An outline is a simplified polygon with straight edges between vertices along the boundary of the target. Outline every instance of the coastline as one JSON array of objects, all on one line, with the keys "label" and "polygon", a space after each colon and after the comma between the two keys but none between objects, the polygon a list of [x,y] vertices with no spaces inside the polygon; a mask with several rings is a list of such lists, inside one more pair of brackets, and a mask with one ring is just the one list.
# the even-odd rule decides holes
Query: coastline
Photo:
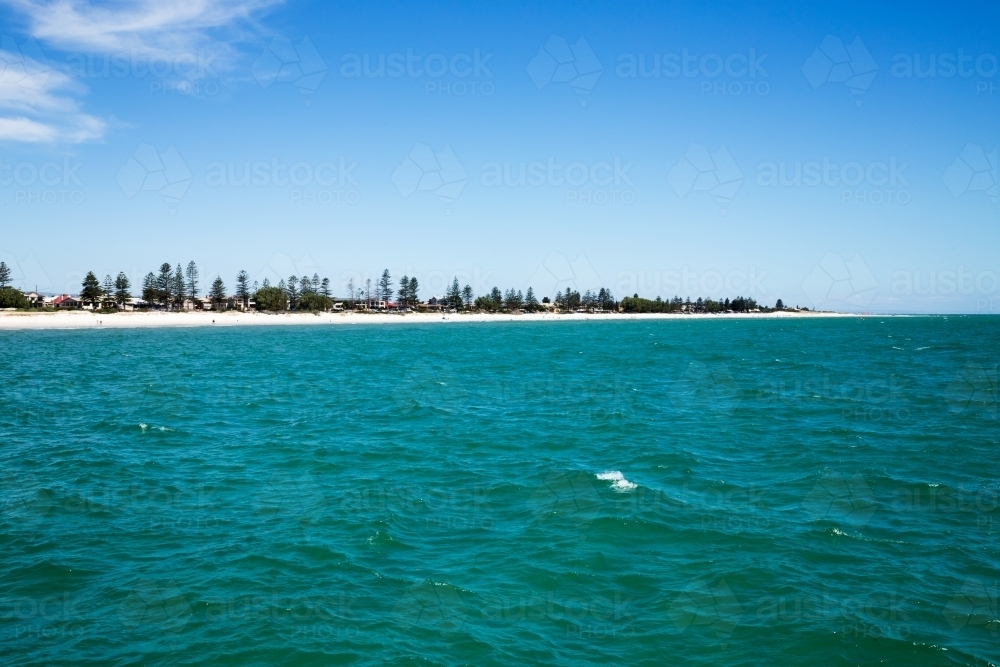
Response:
[{"label": "coastline", "polygon": [[128,312],[101,314],[85,311],[35,312],[0,311],[0,331],[25,330],[54,330],[104,328],[131,328],[320,325],[395,324],[494,322],[682,320],[770,319],[863,317],[859,314],[827,312],[793,312],[705,314],[655,313],[630,314],[620,313],[587,314],[583,313],[558,314],[544,313],[527,314],[445,313],[374,314],[370,313],[289,313],[273,314],[253,312]]}]

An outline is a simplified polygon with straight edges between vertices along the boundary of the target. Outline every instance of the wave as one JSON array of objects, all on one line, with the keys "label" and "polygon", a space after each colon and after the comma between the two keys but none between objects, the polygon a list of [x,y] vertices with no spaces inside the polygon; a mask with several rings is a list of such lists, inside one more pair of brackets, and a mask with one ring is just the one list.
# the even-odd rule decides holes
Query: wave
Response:
[{"label": "wave", "polygon": [[606,471],[596,475],[597,479],[605,481],[612,481],[612,488],[620,492],[624,492],[632,490],[636,488],[636,484],[627,480],[620,471]]}]

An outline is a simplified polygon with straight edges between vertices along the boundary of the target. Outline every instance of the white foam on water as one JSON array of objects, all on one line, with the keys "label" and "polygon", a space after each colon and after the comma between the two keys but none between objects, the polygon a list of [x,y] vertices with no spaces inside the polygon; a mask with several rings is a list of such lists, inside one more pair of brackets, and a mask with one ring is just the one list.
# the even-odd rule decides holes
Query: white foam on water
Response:
[{"label": "white foam on water", "polygon": [[629,491],[636,488],[636,484],[631,482],[624,478],[623,474],[619,471],[608,471],[596,474],[596,478],[603,481],[612,481],[612,487],[617,491],[622,492]]}]

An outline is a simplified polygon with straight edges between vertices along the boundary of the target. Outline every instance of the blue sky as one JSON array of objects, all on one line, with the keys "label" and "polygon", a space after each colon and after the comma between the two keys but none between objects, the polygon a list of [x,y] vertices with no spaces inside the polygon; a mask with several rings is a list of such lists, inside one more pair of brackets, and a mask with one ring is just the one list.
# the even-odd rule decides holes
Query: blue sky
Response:
[{"label": "blue sky", "polygon": [[616,295],[733,297],[738,294],[822,308],[885,312],[1000,312],[1000,217],[996,187],[1000,86],[997,8],[982,3],[966,8],[868,3],[754,3],[487,3],[172,2],[0,2],[5,70],[0,85],[0,251],[24,287],[73,292],[84,272],[127,273],[136,281],[163,262],[198,262],[205,280],[218,273],[230,284],[240,268],[258,279],[317,272],[339,285],[382,273],[417,275],[429,297],[455,275],[481,293],[494,285],[554,293],[556,289],[609,287]]}]

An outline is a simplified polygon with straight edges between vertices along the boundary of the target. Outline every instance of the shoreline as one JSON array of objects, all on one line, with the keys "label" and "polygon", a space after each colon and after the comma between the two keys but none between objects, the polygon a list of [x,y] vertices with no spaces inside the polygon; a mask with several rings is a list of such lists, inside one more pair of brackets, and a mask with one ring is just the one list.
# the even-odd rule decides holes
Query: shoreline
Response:
[{"label": "shoreline", "polygon": [[602,321],[674,320],[783,319],[861,317],[866,315],[851,313],[817,312],[794,312],[706,314],[654,313],[628,314],[623,313],[567,314],[537,313],[532,314],[446,313],[373,314],[369,313],[290,313],[276,314],[230,311],[218,313],[208,312],[126,312],[107,314],[99,314],[87,311],[35,312],[0,312],[0,331],[29,330],[104,329],[191,327],[391,324],[518,322]]}]

